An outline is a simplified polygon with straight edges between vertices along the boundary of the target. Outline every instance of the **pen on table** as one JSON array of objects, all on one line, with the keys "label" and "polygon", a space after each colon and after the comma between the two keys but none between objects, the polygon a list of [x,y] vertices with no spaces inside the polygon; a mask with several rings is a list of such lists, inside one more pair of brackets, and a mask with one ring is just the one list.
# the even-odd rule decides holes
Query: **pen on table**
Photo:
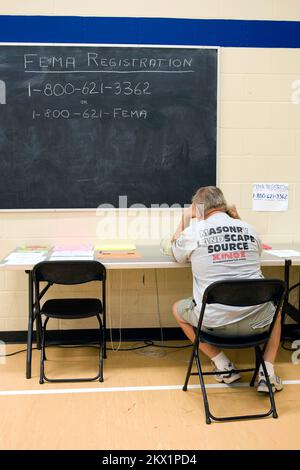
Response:
[{"label": "pen on table", "polygon": [[119,255],[124,254],[135,254],[135,252],[133,251],[126,252],[124,251],[120,252],[116,251],[110,251],[112,252],[106,251],[101,251],[100,249],[99,253],[102,254],[106,255],[107,254],[121,254]]}]

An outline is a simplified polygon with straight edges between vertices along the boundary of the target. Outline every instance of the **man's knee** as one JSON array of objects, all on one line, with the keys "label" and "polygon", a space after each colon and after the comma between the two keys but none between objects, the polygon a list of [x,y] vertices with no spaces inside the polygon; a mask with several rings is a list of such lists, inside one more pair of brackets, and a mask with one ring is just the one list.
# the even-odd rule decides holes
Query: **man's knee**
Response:
[{"label": "man's knee", "polygon": [[178,312],[177,307],[179,302],[177,302],[172,306],[172,310],[173,316],[174,316],[176,320],[179,325],[186,324],[187,324],[187,322],[181,318],[180,314]]}]

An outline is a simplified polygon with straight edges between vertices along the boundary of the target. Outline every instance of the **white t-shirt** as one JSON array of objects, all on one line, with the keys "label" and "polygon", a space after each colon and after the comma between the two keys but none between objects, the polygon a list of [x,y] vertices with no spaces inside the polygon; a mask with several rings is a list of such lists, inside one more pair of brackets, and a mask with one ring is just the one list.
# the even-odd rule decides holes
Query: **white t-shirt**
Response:
[{"label": "white t-shirt", "polygon": [[[260,263],[261,243],[256,231],[247,223],[238,219],[233,219],[223,212],[216,212],[205,220],[201,221],[192,221],[189,227],[184,230],[178,239],[172,246],[174,256],[179,263],[191,261],[193,276],[193,295],[196,303],[195,312],[199,318],[203,294],[206,288],[214,282],[224,280],[263,278]],[[203,321],[203,325],[207,327],[215,327],[227,325],[241,320],[248,316],[261,312],[265,309],[266,317],[266,324],[270,323],[274,313],[274,306],[269,303],[253,307],[233,307],[217,304],[207,304]]]}]

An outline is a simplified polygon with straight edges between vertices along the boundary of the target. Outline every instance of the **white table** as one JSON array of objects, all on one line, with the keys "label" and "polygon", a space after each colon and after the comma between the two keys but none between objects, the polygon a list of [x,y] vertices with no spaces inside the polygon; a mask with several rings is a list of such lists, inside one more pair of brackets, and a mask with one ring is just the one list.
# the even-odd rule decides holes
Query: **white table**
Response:
[{"label": "white table", "polygon": [[[170,256],[165,255],[161,253],[158,245],[144,245],[140,246],[137,246],[137,251],[141,254],[141,258],[125,259],[97,259],[102,262],[108,270],[115,269],[148,269],[171,268],[185,268],[190,266],[190,263],[183,264],[179,264]],[[285,258],[281,258],[272,254],[267,251],[262,251],[261,264],[263,266],[284,266],[285,262]],[[2,259],[0,263],[0,269],[11,270],[22,270],[28,271],[32,270],[33,265],[5,264]],[[300,245],[289,247],[276,245],[276,249],[294,249],[300,252]],[[300,266],[300,256],[291,258],[291,265]],[[51,250],[49,254],[46,259],[50,258]]]}]

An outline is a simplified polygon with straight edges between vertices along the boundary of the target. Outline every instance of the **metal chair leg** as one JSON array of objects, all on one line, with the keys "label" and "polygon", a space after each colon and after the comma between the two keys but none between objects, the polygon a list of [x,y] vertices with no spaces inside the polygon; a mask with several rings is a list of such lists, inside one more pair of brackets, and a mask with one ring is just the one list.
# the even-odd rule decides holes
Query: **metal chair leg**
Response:
[{"label": "metal chair leg", "polygon": [[40,315],[37,315],[36,318],[36,341],[37,349],[39,350],[41,349],[41,345],[42,329],[42,323]]},{"label": "metal chair leg", "polygon": [[106,299],[106,280],[104,280],[102,284],[102,295],[103,315],[103,356],[105,360],[107,358],[106,331],[106,312],[107,308]]},{"label": "metal chair leg", "polygon": [[211,424],[211,418],[210,420],[211,414],[209,409],[209,405],[206,390],[204,381],[202,371],[199,355],[199,353],[198,348],[195,353],[196,364],[197,366],[199,379],[202,392],[203,399],[204,405],[205,410],[206,424]]},{"label": "metal chair leg", "polygon": [[269,379],[269,375],[267,371],[265,363],[261,352],[259,348],[259,347],[254,348],[256,349],[262,366],[265,377],[267,384],[269,392],[269,397],[271,405],[272,415],[273,413],[273,418],[278,418],[278,414],[276,408],[272,386]]},{"label": "metal chair leg", "polygon": [[28,292],[29,296],[28,315],[28,324],[27,343],[26,366],[26,378],[29,379],[31,378],[32,350],[32,345],[33,339],[32,341],[33,333],[33,286],[32,275],[31,271],[25,271],[28,275]]},{"label": "metal chair leg", "polygon": [[[255,349],[256,358],[257,362],[256,367],[262,365],[268,386],[270,403],[271,403],[271,407],[268,412],[249,415],[241,415],[222,417],[217,417],[212,414],[210,410],[209,405],[208,398],[204,381],[204,375],[213,375],[213,372],[203,372],[202,370],[199,352],[198,348],[193,350],[193,354],[191,357],[187,375],[184,386],[187,387],[187,385],[190,375],[196,375],[193,373],[191,373],[191,364],[195,358],[198,371],[198,375],[200,383],[204,405],[205,412],[205,416],[206,424],[211,424],[212,420],[222,422],[236,420],[243,420],[263,418],[273,415],[274,419],[278,417],[276,409],[274,397],[272,388],[263,358],[262,352],[258,346],[256,346]],[[254,369],[245,369],[245,371],[252,370]]]},{"label": "metal chair leg", "polygon": [[28,322],[27,344],[26,364],[26,378],[29,379],[31,378],[31,373],[32,353],[32,346],[33,326],[33,321],[31,317],[29,317]]},{"label": "metal chair leg", "polygon": [[193,349],[190,358],[188,369],[186,374],[185,383],[184,381],[183,391],[187,391],[187,388],[190,377],[193,364],[195,357],[195,351],[198,349],[199,345],[199,341],[197,337],[196,338],[194,342]]},{"label": "metal chair leg", "polygon": [[97,317],[99,324],[99,382],[103,382],[103,365],[104,347],[104,342],[105,340],[104,335],[104,331],[100,316],[98,314]]},{"label": "metal chair leg", "polygon": [[100,345],[99,362],[99,382],[103,382],[103,343],[101,344]]},{"label": "metal chair leg", "polygon": [[260,364],[259,358],[257,354],[256,347],[255,349],[255,370],[253,374],[252,378],[250,382],[250,387],[253,387],[255,383],[255,380],[257,376]]},{"label": "metal chair leg", "polygon": [[42,334],[41,345],[40,362],[40,378],[39,383],[42,384],[44,383],[44,357],[45,339],[45,332],[43,327]]},{"label": "metal chair leg", "polygon": [[45,379],[44,366],[44,362],[46,359],[45,346],[46,326],[48,322],[49,318],[46,318],[44,325],[42,329],[41,346],[40,366],[40,379],[39,383],[42,384],[43,384]]},{"label": "metal chair leg", "polygon": [[103,382],[103,363],[104,347],[104,343],[103,339],[104,332],[103,325],[101,320],[100,315],[96,315],[98,319],[99,325],[99,363],[98,372],[96,376],[91,378],[83,378],[61,379],[51,379],[46,376],[45,371],[44,362],[46,359],[46,327],[49,317],[46,318],[43,329],[42,339],[42,343],[40,369],[40,383],[42,384],[46,381],[52,383],[58,383],[89,382],[99,379],[99,382]]}]

